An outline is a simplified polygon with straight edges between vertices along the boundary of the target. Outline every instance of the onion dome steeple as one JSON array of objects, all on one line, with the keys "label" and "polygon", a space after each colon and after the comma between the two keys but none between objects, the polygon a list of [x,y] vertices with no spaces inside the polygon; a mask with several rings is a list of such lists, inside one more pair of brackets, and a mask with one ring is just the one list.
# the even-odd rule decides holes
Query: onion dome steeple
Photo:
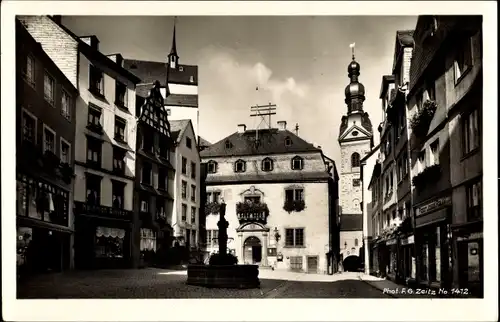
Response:
[{"label": "onion dome steeple", "polygon": [[355,60],[354,49],[354,43],[351,46],[353,52],[352,56],[352,60],[348,67],[348,75],[350,79],[350,84],[346,86],[345,91],[345,102],[348,107],[348,115],[354,113],[363,113],[363,103],[365,99],[365,89],[363,85],[358,80],[360,73],[360,64]]}]

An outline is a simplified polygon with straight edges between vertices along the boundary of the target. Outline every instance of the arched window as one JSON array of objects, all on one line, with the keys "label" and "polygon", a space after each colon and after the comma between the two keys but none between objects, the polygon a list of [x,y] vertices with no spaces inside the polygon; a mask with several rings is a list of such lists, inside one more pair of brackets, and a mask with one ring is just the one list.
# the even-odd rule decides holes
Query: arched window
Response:
[{"label": "arched window", "polygon": [[351,155],[351,167],[359,167],[360,165],[360,157],[359,153],[356,152]]},{"label": "arched window", "polygon": [[265,158],[262,162],[262,171],[272,171],[273,169],[273,160],[269,158]]},{"label": "arched window", "polygon": [[217,171],[217,162],[216,162],[212,160],[210,160],[207,164],[207,172],[210,173],[216,173]]},{"label": "arched window", "polygon": [[237,160],[234,165],[234,171],[237,172],[245,172],[246,170],[246,163],[245,161],[240,159],[241,160]]},{"label": "arched window", "polygon": [[291,166],[292,170],[302,170],[303,168],[304,163],[303,158],[302,158],[299,156],[294,156],[296,157],[292,158]]},{"label": "arched window", "polygon": [[354,246],[357,247],[359,242],[357,238],[356,238],[354,242]]}]

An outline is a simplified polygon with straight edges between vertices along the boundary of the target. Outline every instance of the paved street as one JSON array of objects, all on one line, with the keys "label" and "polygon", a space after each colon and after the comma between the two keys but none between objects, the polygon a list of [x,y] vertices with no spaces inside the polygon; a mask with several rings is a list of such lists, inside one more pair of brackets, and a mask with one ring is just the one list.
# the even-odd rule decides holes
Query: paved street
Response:
[{"label": "paved street", "polygon": [[260,271],[261,288],[246,290],[222,289],[215,289],[186,285],[186,271],[178,271],[148,268],[140,270],[104,270],[88,272],[79,271],[41,276],[19,283],[18,292],[18,298],[133,298],[391,298],[361,279],[359,273],[348,273],[332,275],[317,275],[265,270]]}]

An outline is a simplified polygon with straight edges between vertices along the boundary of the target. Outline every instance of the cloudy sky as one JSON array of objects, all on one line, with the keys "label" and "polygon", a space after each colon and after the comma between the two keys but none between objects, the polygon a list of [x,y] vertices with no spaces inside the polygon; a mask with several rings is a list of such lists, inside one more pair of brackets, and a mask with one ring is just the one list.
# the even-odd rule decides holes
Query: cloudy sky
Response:
[{"label": "cloudy sky", "polygon": [[[337,138],[341,117],[348,111],[344,101],[344,88],[348,84],[347,67],[351,59],[350,43],[356,42],[356,59],[361,65],[360,81],[366,86],[366,98],[364,109],[369,113],[375,130],[381,119],[381,105],[379,95],[382,75],[391,73],[395,42],[396,30],[415,29],[417,16],[253,16],[249,17],[213,16],[180,16],[177,21],[177,48],[181,63],[199,65],[200,135],[213,143],[236,131],[237,124],[243,123],[253,129],[260,121],[250,117],[250,105],[270,103],[277,103],[277,115],[273,116],[272,123],[285,119],[290,129],[299,124],[299,135],[308,141],[323,148],[324,152],[339,163],[339,147]],[[124,57],[143,60],[166,61],[171,46],[172,32],[174,18],[157,16],[137,17],[65,16],[62,22],[79,36],[94,34],[100,39],[100,51],[106,54],[121,53]]]}]

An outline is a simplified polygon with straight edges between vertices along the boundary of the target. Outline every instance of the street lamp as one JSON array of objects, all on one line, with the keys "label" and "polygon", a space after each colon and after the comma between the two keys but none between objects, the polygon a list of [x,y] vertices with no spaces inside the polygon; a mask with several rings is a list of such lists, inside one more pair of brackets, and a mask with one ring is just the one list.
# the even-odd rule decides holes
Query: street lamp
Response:
[{"label": "street lamp", "polygon": [[275,227],[274,232],[274,236],[277,243],[278,243],[281,237],[281,236],[277,228],[278,227]]}]

